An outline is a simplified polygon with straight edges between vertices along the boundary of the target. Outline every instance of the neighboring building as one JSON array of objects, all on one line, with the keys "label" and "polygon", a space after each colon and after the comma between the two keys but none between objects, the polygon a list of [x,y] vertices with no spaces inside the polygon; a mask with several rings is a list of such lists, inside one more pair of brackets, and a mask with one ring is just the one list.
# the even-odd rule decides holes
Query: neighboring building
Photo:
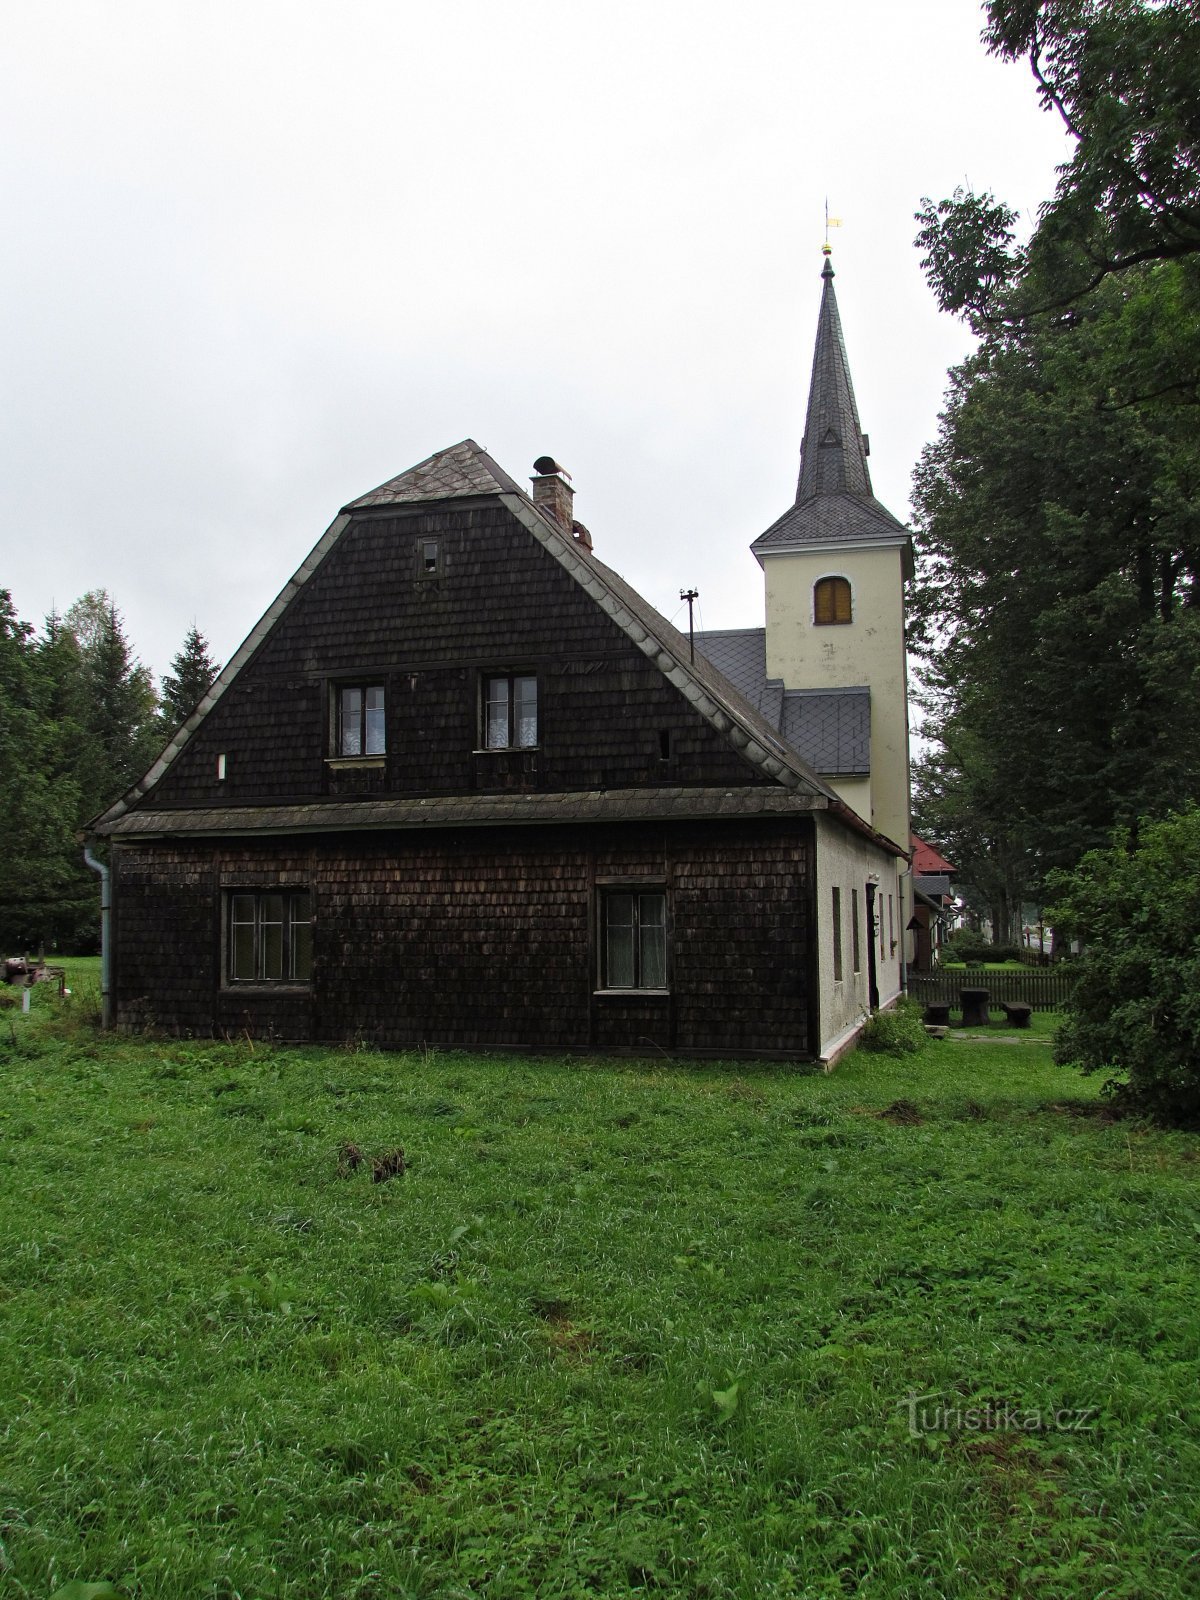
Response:
[{"label": "neighboring building", "polygon": [[594,554],[562,468],[540,459],[530,497],[472,440],[443,451],[345,507],[150,772],[93,825],[113,842],[113,998],[118,1026],[147,1018],[171,1030],[333,1041],[829,1058],[851,1041],[870,1005],[892,1000],[902,983],[907,788],[891,765],[905,753],[901,584],[908,538],[871,496],[828,266],[797,505],[754,546],[768,576],[762,690],[719,660],[721,635],[701,636],[694,664],[685,639]]},{"label": "neighboring building", "polygon": [[942,944],[951,928],[954,901],[951,879],[957,869],[934,847],[912,834],[911,839],[915,907],[909,930],[914,934],[914,947],[911,964],[915,972],[928,973],[938,964]]}]

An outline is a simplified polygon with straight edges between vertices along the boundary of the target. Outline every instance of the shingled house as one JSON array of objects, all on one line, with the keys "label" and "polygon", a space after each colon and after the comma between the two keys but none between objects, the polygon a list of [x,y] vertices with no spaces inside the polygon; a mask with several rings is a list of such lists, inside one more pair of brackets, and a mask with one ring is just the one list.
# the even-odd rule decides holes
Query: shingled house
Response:
[{"label": "shingled house", "polygon": [[149,773],[93,825],[112,844],[114,1015],[119,1026],[147,1016],[171,1030],[432,1045],[829,1057],[851,1037],[868,1005],[899,990],[902,851],[805,761],[782,722],[741,690],[600,560],[572,512],[570,483],[553,461],[540,460],[529,496],[471,439],[441,452],[344,508]]}]

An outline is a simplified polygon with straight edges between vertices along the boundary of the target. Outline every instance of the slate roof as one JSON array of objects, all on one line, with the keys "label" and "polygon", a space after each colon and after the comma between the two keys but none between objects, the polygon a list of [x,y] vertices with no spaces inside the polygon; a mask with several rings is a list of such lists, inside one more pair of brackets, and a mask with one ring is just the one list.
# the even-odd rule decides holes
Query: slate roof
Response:
[{"label": "slate roof", "polygon": [[908,530],[874,497],[867,462],[867,445],[858,414],[833,282],[834,272],[827,254],[822,271],[823,285],[795,503],[750,546],[755,554],[822,545],[895,543],[910,551]]},{"label": "slate roof", "polygon": [[370,507],[510,492],[522,493],[520,486],[472,439],[468,439],[438,452],[375,489],[350,502],[343,509],[348,511]]},{"label": "slate roof", "polygon": [[916,886],[923,894],[939,901],[952,895],[952,891],[949,876],[944,874],[933,875],[927,874],[914,874],[914,882]]},{"label": "slate roof", "polygon": [[823,690],[785,690],[781,680],[766,678],[765,629],[707,631],[696,635],[696,647],[740,692],[817,773],[825,777],[866,777],[870,771],[870,690],[864,686]]},{"label": "slate roof", "polygon": [[843,689],[788,691],[784,695],[782,731],[787,741],[800,751],[817,772],[833,777],[867,777],[870,773],[870,691],[866,686]]}]

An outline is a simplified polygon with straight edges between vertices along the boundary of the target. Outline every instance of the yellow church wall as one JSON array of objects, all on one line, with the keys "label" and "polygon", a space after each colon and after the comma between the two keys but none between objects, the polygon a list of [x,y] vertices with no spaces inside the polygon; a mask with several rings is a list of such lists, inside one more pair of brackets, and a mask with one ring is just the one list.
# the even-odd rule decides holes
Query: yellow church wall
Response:
[{"label": "yellow church wall", "polygon": [[[787,689],[843,688],[865,684],[871,691],[871,780],[838,780],[832,787],[881,833],[905,846],[909,835],[908,774],[909,751],[903,609],[902,549],[893,547],[851,548],[765,555],[767,677],[782,679]],[[813,589],[819,578],[844,576],[851,585],[853,620],[848,624],[818,625],[813,622]]]}]

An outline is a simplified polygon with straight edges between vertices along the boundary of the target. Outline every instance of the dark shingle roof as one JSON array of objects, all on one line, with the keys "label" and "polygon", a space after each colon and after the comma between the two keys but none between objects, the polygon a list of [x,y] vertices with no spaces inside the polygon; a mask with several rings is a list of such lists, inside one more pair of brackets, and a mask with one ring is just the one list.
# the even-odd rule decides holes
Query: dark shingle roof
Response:
[{"label": "dark shingle roof", "polygon": [[858,498],[839,493],[820,496],[791,507],[755,541],[752,547],[755,551],[783,546],[886,540],[907,541],[909,535],[903,525],[874,498]]},{"label": "dark shingle roof", "polygon": [[914,874],[914,883],[920,891],[931,898],[943,898],[948,897],[953,893],[949,876],[945,874]]},{"label": "dark shingle roof", "polygon": [[468,439],[438,452],[375,489],[348,503],[346,510],[504,492],[523,492],[513,479],[473,439]]},{"label": "dark shingle roof", "polygon": [[795,504],[750,546],[755,553],[809,545],[893,541],[908,547],[908,530],[874,497],[867,462],[867,446],[858,415],[833,283],[834,273],[827,255],[822,274],[823,286]]},{"label": "dark shingle roof", "polygon": [[[857,816],[821,779],[797,749],[780,735],[780,715],[767,716],[699,652],[692,662],[687,640],[636,591],[546,515],[472,439],[438,453],[345,507],[274,602],[193,713],[144,777],[88,826],[104,834],[138,827],[124,818],[174,816],[177,830],[181,814],[136,810],[340,539],[355,509],[494,494],[618,625],[708,722],[761,773],[795,796],[795,810],[824,805],[845,823],[895,854],[902,850]],[[266,827],[310,826],[325,806],[282,807],[297,821],[281,821],[281,808],[219,808],[195,812],[197,827],[228,828],[236,811],[245,810],[245,827]],[[670,810],[645,814],[690,815],[691,800],[673,801],[666,790]],[[743,802],[723,792],[715,814],[736,813]],[[349,820],[357,808],[334,806],[341,827],[370,825]],[[558,820],[568,820],[560,806],[547,813]],[[445,808],[466,802],[438,802]]]},{"label": "dark shingle roof", "polygon": [[814,771],[826,777],[868,776],[870,769],[870,693],[867,687],[826,690],[785,690],[781,681],[766,678],[764,629],[706,631],[696,635],[696,649],[724,675]]},{"label": "dark shingle roof", "polygon": [[119,837],[213,835],[419,829],[466,826],[503,826],[592,821],[649,821],[662,819],[794,815],[820,808],[823,801],[814,792],[769,786],[748,786],[732,788],[654,788],[602,791],[429,797],[418,799],[327,802],[292,805],[129,810],[104,830]]}]

